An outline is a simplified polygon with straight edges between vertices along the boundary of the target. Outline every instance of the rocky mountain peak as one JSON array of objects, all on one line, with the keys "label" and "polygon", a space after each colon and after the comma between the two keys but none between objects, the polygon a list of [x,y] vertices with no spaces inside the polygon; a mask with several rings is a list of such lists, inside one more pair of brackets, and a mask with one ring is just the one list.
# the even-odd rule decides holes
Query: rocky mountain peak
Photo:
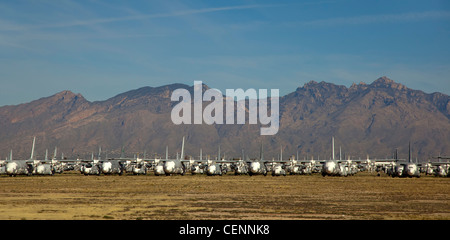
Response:
[{"label": "rocky mountain peak", "polygon": [[397,83],[391,79],[385,76],[383,76],[374,81],[370,86],[380,88],[390,88],[398,90],[406,90],[407,88],[407,87],[399,83]]}]

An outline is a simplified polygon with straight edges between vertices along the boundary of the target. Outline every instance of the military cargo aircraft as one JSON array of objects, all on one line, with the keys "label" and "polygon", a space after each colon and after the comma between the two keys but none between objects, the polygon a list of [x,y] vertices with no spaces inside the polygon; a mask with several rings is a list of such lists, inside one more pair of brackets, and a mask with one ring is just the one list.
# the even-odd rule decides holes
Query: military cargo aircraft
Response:
[{"label": "military cargo aircraft", "polygon": [[52,175],[56,173],[62,173],[64,170],[64,168],[67,168],[67,164],[73,163],[73,160],[68,160],[64,159],[64,155],[62,153],[61,160],[57,160],[56,158],[57,152],[57,147],[55,147],[54,153],[52,159],[48,160],[48,150],[46,150],[46,152],[44,160],[34,160],[34,167],[33,174],[42,175]]},{"label": "military cargo aircraft", "polygon": [[33,141],[31,155],[29,160],[13,160],[12,155],[12,149],[10,153],[10,157],[6,163],[5,170],[7,175],[11,176],[22,175],[32,175],[34,167],[33,165],[34,163],[33,158],[34,160],[34,152],[36,136],[35,138],[34,136]]},{"label": "military cargo aircraft", "polygon": [[[101,157],[101,147],[99,147],[99,151],[97,159],[94,159],[94,154],[91,155],[91,160],[79,160],[82,165],[80,169],[81,173],[85,175],[98,175],[102,174],[109,175],[115,174],[122,175],[125,171],[126,164],[126,160],[121,158],[117,159],[111,158],[107,158],[103,160]],[[123,155],[123,150],[122,153]]]},{"label": "military cargo aircraft", "polygon": [[271,166],[272,177],[273,176],[286,176],[286,166],[289,162],[289,165],[292,165],[292,160],[283,161],[283,149],[281,145],[280,150],[279,161],[272,161]]},{"label": "military cargo aircraft", "polygon": [[332,155],[331,159],[323,161],[322,162],[322,173],[321,171],[322,176],[348,176],[348,166],[346,165],[346,161],[343,162],[341,158],[338,160],[335,159],[335,154],[334,137],[332,137]]},{"label": "military cargo aircraft", "polygon": [[412,162],[411,151],[411,145],[409,142],[409,154],[408,161],[398,159],[398,155],[397,150],[395,154],[395,159],[388,170],[388,175],[390,175],[393,177],[408,177],[410,178],[415,177],[419,178],[420,176],[420,170],[417,163]]},{"label": "military cargo aircraft", "polygon": [[85,175],[100,175],[101,173],[101,169],[99,160],[101,159],[100,152],[101,154],[101,148],[99,148],[99,154],[97,159],[94,159],[94,155],[92,152],[91,159],[92,160],[80,160],[81,164],[80,172]]},{"label": "military cargo aircraft", "polygon": [[167,177],[168,176],[173,174],[177,174],[184,175],[186,172],[186,168],[183,162],[187,162],[184,159],[184,143],[185,139],[183,136],[181,151],[181,156],[178,156],[178,153],[176,159],[167,159],[163,160],[163,169]]},{"label": "military cargo aircraft", "polygon": [[201,162],[203,162],[202,151],[202,149],[200,149],[200,153],[199,158],[200,162],[196,162],[194,160],[190,160],[190,166],[191,174],[193,175],[198,174],[202,174],[204,173],[205,165],[202,163]]},{"label": "military cargo aircraft", "polygon": [[206,166],[206,171],[205,171],[208,176],[212,176],[217,175],[222,176],[222,175],[227,173],[228,169],[228,164],[232,164],[232,166],[238,161],[234,160],[225,160],[225,159],[221,157],[220,147],[219,145],[217,158],[214,162],[214,160],[207,159],[205,164]]},{"label": "military cargo aircraft", "polygon": [[247,161],[248,167],[248,172],[249,176],[256,175],[262,175],[267,176],[268,171],[271,171],[273,176],[282,175],[286,175],[286,171],[285,169],[287,164],[292,164],[292,160],[283,160],[282,157],[282,150],[281,148],[280,159],[278,160],[265,160],[264,158],[263,149],[263,145],[261,144],[260,152],[260,156],[259,159],[251,160],[247,158],[246,163]]},{"label": "military cargo aircraft", "polygon": [[55,169],[53,163],[50,161],[49,163],[48,156],[48,150],[46,150],[44,161],[34,160],[33,161],[34,166],[33,173],[33,174],[40,175],[52,175],[55,173]]},{"label": "military cargo aircraft", "polygon": [[434,157],[432,158],[437,159],[439,160],[437,161],[430,162],[425,165],[427,168],[427,175],[430,170],[428,169],[432,169],[432,173],[437,177],[450,177],[450,161],[442,162],[442,159],[450,159],[450,157],[443,157],[439,155],[440,156]]},{"label": "military cargo aircraft", "polygon": [[264,160],[263,153],[263,145],[261,144],[260,152],[260,156],[259,159],[251,160],[247,160],[247,162],[249,165],[249,170],[248,172],[249,176],[261,174],[265,176],[266,176],[268,172],[266,164],[269,162],[266,160]]},{"label": "military cargo aircraft", "polygon": [[[156,159],[156,157],[153,163],[154,173],[156,176],[165,175],[164,166],[164,162],[160,160],[162,159]],[[167,162],[168,158],[168,146],[166,146],[166,155],[165,159]]]}]

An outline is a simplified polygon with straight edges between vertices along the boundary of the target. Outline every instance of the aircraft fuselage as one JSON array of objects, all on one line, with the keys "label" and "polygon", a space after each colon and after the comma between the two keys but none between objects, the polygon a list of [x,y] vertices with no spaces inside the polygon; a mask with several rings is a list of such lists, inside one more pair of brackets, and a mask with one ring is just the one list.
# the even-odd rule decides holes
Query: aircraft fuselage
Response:
[{"label": "aircraft fuselage", "polygon": [[33,173],[39,175],[53,175],[54,173],[54,169],[52,164],[46,163],[39,163],[34,169]]},{"label": "aircraft fuselage", "polygon": [[265,176],[267,175],[267,169],[264,163],[259,161],[253,161],[255,162],[251,162],[249,166],[249,175],[253,175],[262,174]]},{"label": "aircraft fuselage", "polygon": [[124,170],[124,168],[122,164],[119,161],[115,160],[116,161],[113,160],[109,161],[103,161],[100,166],[101,168],[101,172],[104,174],[117,174],[122,175]]},{"label": "aircraft fuselage", "polygon": [[280,175],[286,176],[286,170],[285,170],[283,165],[281,164],[275,164],[273,167],[272,172],[272,176],[282,176]]},{"label": "aircraft fuselage", "polygon": [[32,166],[31,166],[24,161],[19,160],[17,161],[8,162],[6,165],[6,174],[11,176],[22,175],[31,175],[33,171],[33,170]]},{"label": "aircraft fuselage", "polygon": [[218,175],[222,176],[223,173],[221,165],[216,163],[212,163],[212,164],[207,165],[206,170],[206,174],[209,176]]},{"label": "aircraft fuselage", "polygon": [[185,167],[184,166],[180,160],[168,160],[164,162],[164,164],[163,168],[166,175],[177,174],[179,174],[184,175],[185,171]]}]

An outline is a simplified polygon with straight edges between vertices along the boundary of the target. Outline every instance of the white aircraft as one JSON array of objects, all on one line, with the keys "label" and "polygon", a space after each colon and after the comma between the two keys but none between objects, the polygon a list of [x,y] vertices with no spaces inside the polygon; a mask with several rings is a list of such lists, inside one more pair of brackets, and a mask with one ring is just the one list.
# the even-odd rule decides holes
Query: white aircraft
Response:
[{"label": "white aircraft", "polygon": [[94,155],[92,152],[91,159],[92,160],[80,160],[81,163],[80,172],[85,175],[100,175],[101,173],[100,158],[101,160],[100,152],[101,154],[101,148],[99,148],[99,152],[98,157],[97,159],[94,159]]},{"label": "white aircraft", "polygon": [[[204,169],[205,167],[203,163],[194,162],[196,161],[194,160],[190,160],[189,163],[190,163],[191,173],[193,175],[198,174],[202,174],[204,173]],[[201,162],[203,161],[202,156],[202,149],[200,149],[200,153],[199,158]]]},{"label": "white aircraft", "polygon": [[34,160],[34,155],[35,141],[36,137],[34,137],[33,142],[32,148],[31,155],[29,160],[13,160],[12,155],[12,150],[11,150],[9,159],[6,162],[5,168],[6,174],[10,176],[23,175],[32,175],[34,167],[33,165],[34,163],[33,158]]},{"label": "white aircraft", "polygon": [[244,153],[244,149],[242,149],[242,157],[238,159],[233,160],[233,162],[230,166],[231,170],[233,170],[235,175],[244,175],[248,174],[249,170],[249,165],[244,161],[245,157]]},{"label": "white aircraft", "polygon": [[52,159],[48,160],[48,150],[46,150],[45,159],[43,160],[32,160],[34,161],[34,165],[33,174],[42,175],[53,175],[56,173],[62,173],[67,164],[73,163],[75,161],[73,160],[68,160],[64,159],[64,155],[62,154],[61,160],[57,160],[56,158],[57,152],[57,147],[55,147],[54,153]]},{"label": "white aircraft", "polygon": [[[151,162],[153,164],[155,171],[155,175],[160,175],[164,174],[168,176],[176,174],[184,175],[187,171],[187,168],[185,164],[189,163],[191,161],[184,159],[185,157],[184,147],[185,137],[183,137],[181,149],[181,156],[177,154],[177,155],[176,159],[169,159],[168,156],[168,149],[166,146],[166,159],[143,159],[143,161]],[[199,160],[193,160],[195,161],[193,162],[197,161]]]},{"label": "white aircraft", "polygon": [[176,159],[169,159],[168,154],[168,147],[166,147],[166,158],[164,159],[153,158],[153,159],[142,158],[142,159],[138,157],[133,159],[120,157],[119,160],[127,162],[127,165],[131,165],[131,171],[135,174],[146,174],[148,169],[153,168],[156,176],[164,175],[168,176],[176,174],[184,175],[187,172],[185,164],[186,164],[191,160],[185,160],[184,157],[185,156],[184,151],[184,145],[185,137],[183,137],[181,149],[181,156],[177,154]]},{"label": "white aircraft", "polygon": [[273,176],[286,176],[286,166],[289,162],[289,165],[293,165],[293,161],[291,160],[283,161],[283,156],[282,145],[280,148],[280,153],[279,160],[277,161],[272,161],[271,166],[272,177]]},{"label": "white aircraft", "polygon": [[139,154],[137,154],[137,156],[134,160],[132,166],[131,172],[135,175],[146,175],[148,171],[151,167],[151,164],[147,158],[146,160],[146,155],[144,150],[144,154],[143,158],[139,158]]},{"label": "white aircraft", "polygon": [[431,162],[429,162],[422,164],[422,166],[420,168],[421,173],[425,173],[425,175],[434,175],[435,173],[435,166],[433,166]]},{"label": "white aircraft", "polygon": [[37,160],[33,160],[34,167],[33,172],[33,174],[40,175],[53,175],[55,172],[55,170],[53,162],[48,160],[48,150],[46,150],[45,158],[44,161]]},{"label": "white aircraft", "polygon": [[269,162],[263,159],[263,145],[261,144],[260,152],[260,156],[259,159],[251,160],[247,160],[248,166],[249,164],[249,170],[248,172],[249,176],[262,174],[262,175],[266,176],[268,172],[266,164]]},{"label": "white aircraft", "polygon": [[177,174],[184,175],[186,172],[186,166],[182,163],[187,161],[185,160],[184,159],[184,145],[185,137],[183,137],[181,151],[181,156],[178,156],[178,154],[176,159],[167,159],[163,160],[163,169],[167,177],[168,176],[173,174]]},{"label": "white aircraft", "polygon": [[348,167],[347,165],[348,161],[343,161],[341,158],[338,160],[335,159],[334,137],[332,137],[332,155],[331,159],[323,161],[318,161],[323,163],[322,164],[322,176],[348,176]]},{"label": "white aircraft", "polygon": [[433,157],[438,159],[438,161],[436,162],[428,162],[426,166],[432,169],[433,169],[433,174],[438,177],[450,177],[450,162],[443,162],[440,160],[445,159],[450,159],[450,157],[443,157],[439,156],[437,157]]},{"label": "white aircraft", "polygon": [[248,174],[249,170],[248,168],[248,164],[242,159],[238,159],[232,166],[233,171],[234,169],[234,174],[237,175],[243,175]]},{"label": "white aircraft", "polygon": [[286,170],[287,166],[299,166],[295,159],[283,160],[282,157],[282,149],[281,147],[280,154],[280,159],[278,160],[265,160],[264,157],[263,150],[263,146],[261,143],[260,153],[260,157],[259,159],[251,160],[248,159],[246,162],[248,163],[248,173],[250,176],[255,175],[262,175],[266,176],[269,171],[271,171],[273,176],[287,175],[286,174]]},{"label": "white aircraft", "polygon": [[[164,162],[160,161],[162,160],[160,159],[155,158],[154,163],[153,161],[154,167],[154,172],[156,176],[165,175],[164,166]],[[168,146],[166,146],[166,162],[168,159]]]},{"label": "white aircraft", "polygon": [[[94,153],[92,153],[90,160],[77,160],[76,162],[81,164],[80,172],[85,175],[99,175],[103,174],[108,175],[116,174],[121,175],[126,171],[127,161],[130,159],[120,158],[117,159],[113,158],[108,158],[106,154],[106,159],[101,159],[101,147],[99,147],[99,151],[97,159],[94,158]],[[122,156],[123,154],[123,147],[122,149]]]},{"label": "white aircraft", "polygon": [[0,160],[0,175],[6,174],[6,162],[8,161],[9,157],[7,156],[5,160]]},{"label": "white aircraft", "polygon": [[[214,160],[207,159],[206,162],[206,174],[209,176],[219,175],[220,176],[227,173],[228,169],[228,165],[231,165],[230,169],[234,169],[234,166],[237,161],[238,160],[225,160],[225,159],[221,157],[220,147],[219,145],[217,158],[214,162]],[[201,157],[199,161],[202,161]]]},{"label": "white aircraft", "polygon": [[408,177],[410,178],[415,177],[419,178],[420,176],[420,171],[418,166],[417,163],[412,162],[411,155],[411,145],[409,142],[409,154],[408,161],[400,160],[398,158],[397,151],[396,153],[395,160],[391,166],[388,170],[388,174],[392,176],[393,177]]}]

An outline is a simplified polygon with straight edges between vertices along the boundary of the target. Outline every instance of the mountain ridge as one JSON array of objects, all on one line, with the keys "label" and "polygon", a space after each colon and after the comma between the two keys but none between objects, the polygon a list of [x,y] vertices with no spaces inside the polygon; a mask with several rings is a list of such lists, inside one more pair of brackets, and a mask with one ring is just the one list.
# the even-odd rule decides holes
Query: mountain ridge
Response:
[{"label": "mountain ridge", "polygon": [[[346,155],[357,157],[365,157],[366,153],[378,157],[390,156],[395,146],[404,152],[409,140],[413,146],[413,154],[422,160],[446,151],[449,147],[450,139],[450,96],[440,93],[427,94],[419,90],[413,90],[386,77],[381,77],[369,84],[364,83],[354,84],[348,87],[331,83],[310,81],[289,94],[280,97],[280,128],[278,134],[269,137],[259,136],[260,125],[175,125],[169,120],[172,107],[178,103],[170,101],[171,92],[179,88],[186,88],[193,94],[193,86],[177,83],[156,87],[144,87],[124,92],[105,100],[89,102],[82,95],[65,90],[48,97],[41,98],[27,103],[0,107],[0,125],[3,130],[0,134],[0,154],[6,155],[11,148],[16,152],[15,156],[28,156],[31,139],[35,134],[38,138],[37,150],[42,152],[57,145],[67,156],[83,155],[96,150],[101,145],[103,149],[109,149],[110,154],[118,154],[123,145],[130,152],[146,152],[162,155],[167,144],[173,153],[179,149],[181,136],[187,136],[186,146],[190,155],[195,156],[201,147],[205,153],[216,154],[219,143],[223,150],[234,156],[240,156],[243,147],[250,156],[258,156],[260,143],[264,144],[265,156],[276,157],[281,145],[287,154],[295,154],[297,149],[302,156],[331,156],[330,143],[331,136],[335,136],[337,144],[342,146]],[[204,84],[202,91],[210,88]]]}]

